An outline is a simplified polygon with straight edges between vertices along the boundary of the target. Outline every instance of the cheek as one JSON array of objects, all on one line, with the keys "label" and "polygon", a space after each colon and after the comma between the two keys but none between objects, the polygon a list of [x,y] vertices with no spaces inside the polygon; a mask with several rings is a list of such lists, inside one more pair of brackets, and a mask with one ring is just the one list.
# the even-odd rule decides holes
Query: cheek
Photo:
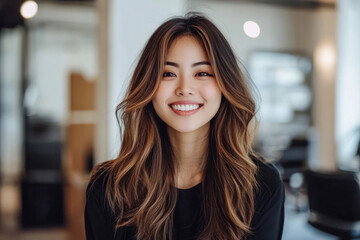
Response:
[{"label": "cheek", "polygon": [[222,95],[220,90],[217,84],[216,83],[212,83],[202,87],[202,92],[204,96],[206,96],[207,101],[209,102],[218,103],[220,104],[221,99],[221,95]]},{"label": "cheek", "polygon": [[166,99],[168,92],[166,88],[163,84],[160,84],[153,97],[153,101],[157,103],[157,104],[164,101]]},{"label": "cheek", "polygon": [[162,84],[160,84],[154,95],[152,99],[152,102],[155,110],[159,115],[159,111],[166,105],[166,101],[168,100],[170,92],[168,87],[166,85]]}]

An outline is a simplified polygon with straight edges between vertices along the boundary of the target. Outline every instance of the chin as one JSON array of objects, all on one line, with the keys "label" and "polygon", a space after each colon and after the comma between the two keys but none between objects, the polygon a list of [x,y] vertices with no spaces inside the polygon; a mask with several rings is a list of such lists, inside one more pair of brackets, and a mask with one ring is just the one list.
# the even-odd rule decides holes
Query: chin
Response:
[{"label": "chin", "polygon": [[198,128],[194,128],[187,126],[180,126],[168,125],[169,128],[173,131],[175,131],[181,133],[187,133],[195,131]]},{"label": "chin", "polygon": [[199,125],[193,125],[189,124],[185,125],[185,124],[178,125],[172,124],[168,124],[168,128],[169,127],[174,131],[181,133],[192,133],[198,131],[203,131],[208,125],[209,124]]}]

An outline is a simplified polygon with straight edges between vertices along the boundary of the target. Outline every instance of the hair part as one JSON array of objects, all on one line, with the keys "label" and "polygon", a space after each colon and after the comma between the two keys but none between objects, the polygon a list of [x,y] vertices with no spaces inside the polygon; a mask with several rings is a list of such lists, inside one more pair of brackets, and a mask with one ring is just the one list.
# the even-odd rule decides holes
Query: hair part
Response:
[{"label": "hair part", "polygon": [[106,198],[112,211],[117,214],[116,228],[134,225],[137,229],[136,239],[172,239],[173,217],[177,199],[174,177],[175,169],[172,149],[166,129],[166,124],[157,116],[151,101],[160,81],[168,50],[172,42],[180,36],[187,35],[197,38],[203,45],[215,74],[218,85],[222,93],[222,101],[218,112],[211,121],[209,136],[209,151],[204,173],[202,189],[204,223],[197,239],[241,239],[251,232],[250,225],[254,210],[254,196],[257,185],[255,177],[257,169],[250,157],[253,153],[252,146],[254,132],[252,128],[255,122],[256,105],[251,95],[248,84],[239,67],[235,56],[228,42],[215,25],[206,18],[196,13],[190,13],[183,17],[174,18],[165,22],[152,34],[141,55],[132,77],[125,99],[117,107],[116,113],[118,122],[121,127],[122,143],[120,153],[116,159],[106,162],[93,171],[93,177],[100,169],[108,174]]}]

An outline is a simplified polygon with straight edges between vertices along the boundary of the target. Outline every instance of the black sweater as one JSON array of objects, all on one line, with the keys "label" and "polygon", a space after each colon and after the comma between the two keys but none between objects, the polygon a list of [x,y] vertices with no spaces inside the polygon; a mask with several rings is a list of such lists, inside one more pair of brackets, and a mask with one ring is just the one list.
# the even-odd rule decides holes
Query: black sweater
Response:
[{"label": "black sweater", "polygon": [[[281,239],[284,219],[284,188],[277,170],[272,164],[254,159],[258,167],[257,180],[260,186],[255,196],[255,212],[251,224],[253,234],[248,236],[246,239],[251,240],[257,239],[262,240],[277,240]],[[94,182],[89,183],[86,193],[85,222],[86,236],[87,240],[135,240],[134,236],[137,230],[132,227],[125,227],[119,228],[114,235],[114,227],[115,219],[108,207],[105,201],[105,192],[104,177],[100,177]],[[173,232],[175,240],[185,240],[196,239],[196,234],[200,231],[199,226],[201,226],[201,183],[189,189],[178,189],[178,198],[174,215],[174,227]]]}]

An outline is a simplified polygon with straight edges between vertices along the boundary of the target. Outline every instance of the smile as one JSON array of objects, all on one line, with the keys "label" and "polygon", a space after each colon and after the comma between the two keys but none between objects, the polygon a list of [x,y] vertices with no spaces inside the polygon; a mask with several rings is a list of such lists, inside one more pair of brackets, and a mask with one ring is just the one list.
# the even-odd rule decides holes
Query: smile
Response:
[{"label": "smile", "polygon": [[194,114],[204,105],[202,104],[172,104],[170,105],[169,105],[174,112],[178,115],[183,116],[189,116]]},{"label": "smile", "polygon": [[197,104],[192,104],[182,105],[178,104],[176,105],[171,105],[171,106],[174,110],[185,111],[192,111],[199,108],[201,106]]}]

